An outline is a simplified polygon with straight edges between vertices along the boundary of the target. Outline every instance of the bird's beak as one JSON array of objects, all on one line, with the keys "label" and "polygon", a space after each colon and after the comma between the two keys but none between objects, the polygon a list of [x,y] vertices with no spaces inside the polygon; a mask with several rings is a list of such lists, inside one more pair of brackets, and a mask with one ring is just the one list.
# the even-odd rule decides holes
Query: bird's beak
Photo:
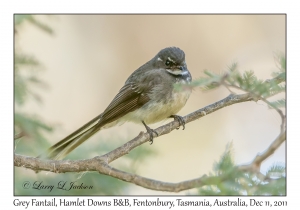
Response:
[{"label": "bird's beak", "polygon": [[185,72],[188,71],[186,66],[178,66],[177,69],[183,71],[181,72]]}]

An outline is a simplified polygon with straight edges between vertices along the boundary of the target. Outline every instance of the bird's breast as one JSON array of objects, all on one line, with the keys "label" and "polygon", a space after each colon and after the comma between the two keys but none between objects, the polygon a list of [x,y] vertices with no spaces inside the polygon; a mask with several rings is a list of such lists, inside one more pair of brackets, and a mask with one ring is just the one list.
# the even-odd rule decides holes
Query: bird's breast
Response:
[{"label": "bird's breast", "polygon": [[154,96],[150,101],[140,108],[134,111],[129,113],[125,116],[124,115],[124,120],[139,123],[143,120],[146,124],[150,124],[158,122],[166,119],[175,114],[179,112],[181,108],[185,105],[191,93],[191,90],[190,90],[177,91],[173,89],[164,96],[155,97],[155,93]]}]

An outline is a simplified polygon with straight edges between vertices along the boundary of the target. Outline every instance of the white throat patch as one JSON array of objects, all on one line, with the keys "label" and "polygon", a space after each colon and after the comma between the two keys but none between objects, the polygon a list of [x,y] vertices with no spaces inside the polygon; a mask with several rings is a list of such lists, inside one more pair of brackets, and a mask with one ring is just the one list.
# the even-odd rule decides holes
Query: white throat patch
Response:
[{"label": "white throat patch", "polygon": [[166,69],[168,72],[174,75],[184,75],[188,74],[188,71],[184,71],[178,70],[173,71],[168,69]]}]

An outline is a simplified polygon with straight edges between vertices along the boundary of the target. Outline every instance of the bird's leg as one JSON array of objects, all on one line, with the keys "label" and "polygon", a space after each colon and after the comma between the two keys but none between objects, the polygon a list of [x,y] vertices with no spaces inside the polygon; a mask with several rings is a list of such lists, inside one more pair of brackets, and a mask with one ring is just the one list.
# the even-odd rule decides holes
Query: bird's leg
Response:
[{"label": "bird's leg", "polygon": [[150,136],[150,141],[149,139],[151,145],[153,142],[153,133],[155,133],[158,137],[158,133],[154,130],[152,129],[148,126],[146,124],[143,120],[142,122],[144,125],[147,131]]},{"label": "bird's leg", "polygon": [[177,129],[176,127],[177,131],[180,127],[181,126],[182,126],[184,131],[185,127],[185,121],[183,117],[178,115],[171,115],[170,117],[174,118],[175,121],[176,119],[179,123],[179,127]]}]

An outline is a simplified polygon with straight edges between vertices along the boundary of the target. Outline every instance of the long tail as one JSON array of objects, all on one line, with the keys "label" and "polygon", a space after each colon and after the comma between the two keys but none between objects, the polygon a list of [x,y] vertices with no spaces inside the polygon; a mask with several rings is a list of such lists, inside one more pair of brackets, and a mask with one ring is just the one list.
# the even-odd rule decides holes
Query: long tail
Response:
[{"label": "long tail", "polygon": [[98,116],[93,119],[74,132],[69,135],[60,141],[49,148],[47,152],[47,158],[55,160],[63,159],[63,158],[77,147],[88,139],[98,131],[102,128],[98,124],[100,115]]}]

